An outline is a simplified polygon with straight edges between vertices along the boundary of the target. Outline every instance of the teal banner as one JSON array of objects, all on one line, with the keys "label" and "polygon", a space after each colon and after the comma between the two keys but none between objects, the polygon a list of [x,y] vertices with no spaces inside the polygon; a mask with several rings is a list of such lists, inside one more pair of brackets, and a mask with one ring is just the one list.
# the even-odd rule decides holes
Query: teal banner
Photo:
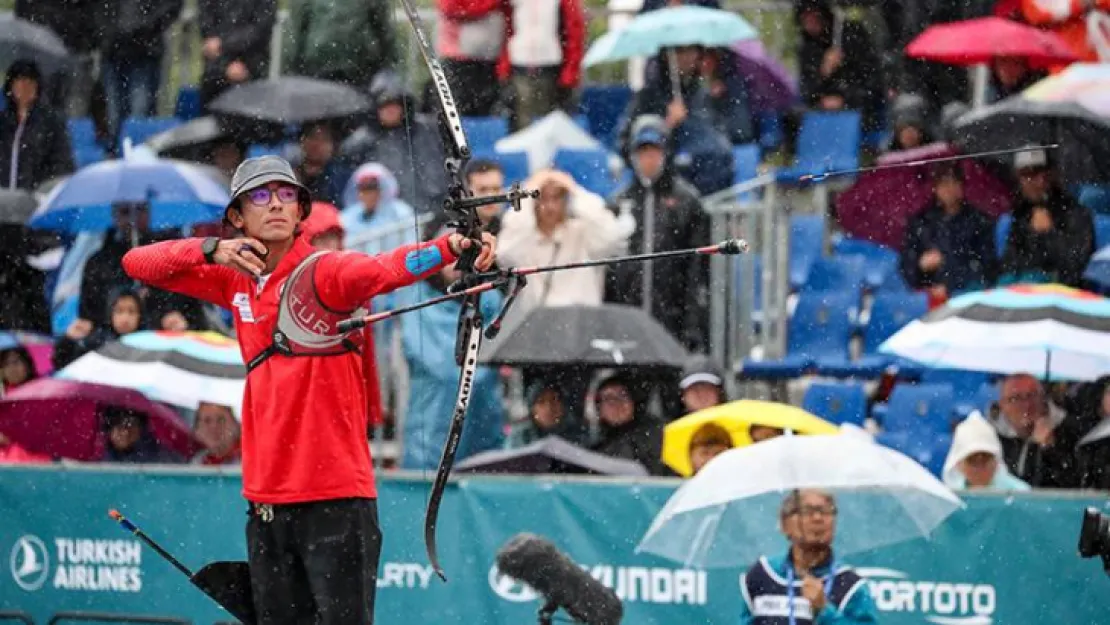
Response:
[{"label": "teal banner", "polygon": [[[533,591],[500,575],[493,564],[496,552],[512,535],[526,530],[549,538],[600,581],[615,589],[625,604],[625,623],[639,625],[733,623],[740,600],[737,578],[743,569],[688,570],[658,558],[635,554],[633,549],[678,482],[638,483],[501,478],[465,478],[448,487],[440,517],[439,549],[449,582],[441,583],[427,563],[423,541],[423,519],[429,487],[425,480],[391,477],[380,480],[379,506],[385,542],[379,577],[377,622],[504,625],[534,622],[538,601]],[[24,612],[43,625],[60,610],[180,617],[199,625],[231,620],[164,560],[109,519],[108,509],[117,508],[190,567],[199,568],[208,561],[245,559],[244,523],[246,516],[238,475],[108,468],[74,469],[0,467],[0,608]],[[1097,560],[1079,560],[1076,547],[1082,512],[1087,505],[1107,509],[1103,498],[1037,494],[1018,496],[966,496],[967,508],[952,517],[930,541],[920,540],[845,559],[868,578],[884,624],[978,625],[1042,623],[1105,624],[1110,610],[1110,583]],[[768,523],[776,523],[773,510],[768,512]],[[868,530],[842,527],[840,532]]]}]

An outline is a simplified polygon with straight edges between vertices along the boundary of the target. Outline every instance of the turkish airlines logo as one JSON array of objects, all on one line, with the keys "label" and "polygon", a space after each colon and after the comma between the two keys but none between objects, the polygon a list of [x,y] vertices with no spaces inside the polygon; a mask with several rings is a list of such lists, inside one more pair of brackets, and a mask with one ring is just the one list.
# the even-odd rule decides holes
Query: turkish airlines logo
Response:
[{"label": "turkish airlines logo", "polygon": [[42,540],[33,535],[24,535],[17,540],[10,553],[10,569],[13,579],[18,586],[26,591],[38,591],[45,583],[49,575],[49,555],[46,547]]},{"label": "turkish airlines logo", "polygon": [[502,574],[494,564],[489,571],[488,578],[490,587],[498,596],[507,601],[518,603],[532,602],[539,598],[539,594],[528,585]]}]

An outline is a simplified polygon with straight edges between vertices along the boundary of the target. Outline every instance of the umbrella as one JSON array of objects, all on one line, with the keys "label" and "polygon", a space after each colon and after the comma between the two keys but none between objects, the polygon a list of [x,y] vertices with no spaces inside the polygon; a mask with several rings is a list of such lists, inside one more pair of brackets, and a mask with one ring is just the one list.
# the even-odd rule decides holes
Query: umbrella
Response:
[{"label": "umbrella", "polygon": [[369,112],[372,107],[370,101],[356,90],[340,83],[298,76],[285,76],[274,79],[258,80],[239,85],[223,93],[210,104],[209,111],[230,117],[284,125],[324,120],[346,118]]},{"label": "umbrella", "polygon": [[160,230],[219,220],[230,199],[227,189],[219,184],[206,170],[183,162],[134,157],[98,163],[84,168],[54,188],[41,204],[29,223],[30,227],[74,233],[93,230],[105,230],[113,227],[113,205],[119,203],[148,203],[150,207],[150,230]]},{"label": "umbrella", "polygon": [[723,10],[695,6],[676,6],[640,14],[621,29],[608,32],[594,42],[590,47],[582,63],[587,67],[602,63],[655,54],[664,48],[697,45],[708,47],[724,47],[741,40],[758,38],[758,34],[755,28],[739,15]]},{"label": "umbrella", "polygon": [[781,550],[784,540],[779,530],[778,511],[784,497],[796,489],[822,489],[836,496],[838,532],[833,546],[838,556],[855,553],[927,536],[962,504],[961,500],[917,462],[896,451],[875,443],[865,432],[847,431],[835,435],[785,436],[719,454],[671,496],[635,550],[655,554],[690,567],[718,568],[746,565],[767,552]]},{"label": "umbrella", "polygon": [[1061,73],[1042,80],[1020,93],[987,107],[966,114],[955,121],[954,134],[960,147],[969,152],[1015,149],[1032,144],[1060,144],[1053,157],[1056,171],[1065,184],[1101,183],[1110,182],[1110,95],[1110,64],[1074,64]]},{"label": "umbrella", "polygon": [[35,197],[27,191],[11,189],[0,189],[0,223],[24,225],[33,213],[37,205]]},{"label": "umbrella", "polygon": [[200,449],[188,428],[172,410],[151,401],[137,391],[109,386],[48,378],[41,378],[20,386],[0,400],[0,430],[14,441],[31,451],[81,461],[99,461],[105,450],[98,408],[109,406],[133,410],[147,415],[152,433],[160,445],[184,457],[193,457]]},{"label": "umbrella", "polygon": [[1084,279],[1088,281],[1098,288],[1103,290],[1110,289],[1110,246],[1105,246],[1093,255],[1084,273]]},{"label": "umbrella", "polygon": [[638,462],[612,457],[587,450],[556,436],[549,436],[524,447],[510,450],[493,450],[471,456],[456,466],[457,472],[537,474],[541,473],[576,474],[586,474],[631,477],[646,477],[648,473],[645,467]]},{"label": "umbrella", "polygon": [[574,365],[588,367],[682,367],[687,357],[684,347],[657,321],[640,308],[622,305],[542,307],[534,309],[512,327],[505,330],[502,337],[479,357],[482,363],[514,366],[551,365]]},{"label": "umbrella", "polygon": [[39,376],[49,375],[53,370],[53,360],[54,342],[52,337],[36,333],[21,331],[0,331],[0,351],[16,348],[21,346],[27,350],[33,361],[36,371]]},{"label": "umbrella", "polygon": [[178,158],[189,161],[206,160],[211,147],[220,141],[231,138],[231,134],[225,130],[217,118],[209,115],[191,120],[186,123],[157,134],[149,138],[144,144],[160,157],[169,158]]},{"label": "umbrella", "polygon": [[602,143],[580,127],[573,119],[561,111],[555,111],[523,129],[496,142],[495,149],[499,152],[525,152],[528,157],[530,174],[551,166],[559,149],[579,149],[583,150],[603,148]]},{"label": "umbrella", "polygon": [[[946,143],[935,143],[913,149],[887,153],[878,159],[878,165],[905,165],[862,173],[852,186],[840,194],[836,200],[837,217],[842,226],[851,236],[882,244],[899,250],[903,243],[905,229],[911,217],[924,208],[933,196],[932,169],[930,165],[916,163],[921,160],[953,156],[959,152]],[[958,163],[965,175],[965,192],[967,201],[976,208],[996,218],[1010,210],[1012,191],[980,163],[972,159],[964,159]]]},{"label": "umbrella", "polygon": [[71,55],[61,38],[50,29],[16,17],[10,12],[0,14],[0,68],[7,69],[15,60],[26,59],[34,60],[44,75],[49,75],[69,65]]},{"label": "umbrella", "polygon": [[1049,380],[1091,380],[1110,373],[1110,300],[1092,293],[1057,285],[1017,285],[961,295],[907,325],[880,345],[879,351],[916,361],[926,366],[1003,374],[1027,373],[1042,374]]},{"label": "umbrella", "polygon": [[59,378],[133,389],[152,399],[188,409],[195,409],[201,401],[229,406],[240,415],[245,383],[246,371],[238,345],[234,340],[214,332],[168,332],[142,331],[123,336],[119,342],[108,343],[96,351],[85,354],[57,373]]},{"label": "umbrella", "polygon": [[908,44],[905,51],[907,56],[950,65],[967,66],[990,63],[998,57],[1013,57],[1025,59],[1032,67],[1047,67],[1058,64],[1065,64],[1080,60],[1067,44],[1058,34],[1000,17],[991,16],[961,21],[938,24],[929,27]]},{"label": "umbrella", "polygon": [[776,428],[802,434],[834,434],[839,431],[838,427],[793,405],[759,400],[738,400],[695,412],[673,421],[665,427],[662,457],[664,462],[682,476],[687,477],[693,473],[689,457],[690,442],[696,433],[705,425],[712,423],[729,432],[734,447],[743,447],[752,443],[749,433],[750,426],[759,425]]},{"label": "umbrella", "polygon": [[797,81],[786,67],[777,59],[769,54],[761,42],[753,38],[732,44],[731,49],[735,56],[737,69],[746,79],[752,113],[786,110],[798,102],[800,97]]}]

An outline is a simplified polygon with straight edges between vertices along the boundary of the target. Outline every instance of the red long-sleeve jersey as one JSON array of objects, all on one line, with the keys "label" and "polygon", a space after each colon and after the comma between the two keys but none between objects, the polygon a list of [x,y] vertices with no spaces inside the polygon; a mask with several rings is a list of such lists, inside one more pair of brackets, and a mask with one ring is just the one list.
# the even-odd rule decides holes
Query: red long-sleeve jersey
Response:
[{"label": "red long-sleeve jersey", "polygon": [[[376,498],[376,492],[367,437],[367,393],[363,358],[355,352],[330,356],[271,357],[247,375],[242,418],[242,465],[244,498],[255,503],[283,504],[355,497]],[[229,268],[205,263],[199,238],[158,243],[133,249],[122,260],[127,275],[150,285],[207,301],[232,311],[244,363],[270,346],[277,321],[280,288],[293,269],[316,250],[301,236],[260,288],[250,278]],[[455,260],[445,235],[431,242],[406,246],[386,254],[371,256],[356,252],[333,252],[318,259],[315,271],[315,284],[320,303],[335,311],[353,311],[374,296],[420,281]]]}]

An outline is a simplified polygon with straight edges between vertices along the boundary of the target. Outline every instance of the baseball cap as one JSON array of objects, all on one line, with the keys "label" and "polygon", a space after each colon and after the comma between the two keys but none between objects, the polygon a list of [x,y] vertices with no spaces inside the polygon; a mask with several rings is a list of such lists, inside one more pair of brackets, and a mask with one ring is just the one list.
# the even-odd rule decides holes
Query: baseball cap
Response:
[{"label": "baseball cap", "polygon": [[1015,153],[1014,160],[1014,169],[1018,171],[1026,169],[1042,168],[1048,166],[1048,156],[1046,151],[1042,149],[1025,150]]},{"label": "baseball cap", "polygon": [[638,130],[633,139],[632,144],[633,149],[637,149],[645,145],[653,145],[661,147],[665,145],[666,139],[665,134],[659,129],[651,126],[647,126]]},{"label": "baseball cap", "polygon": [[307,218],[311,212],[311,197],[309,191],[297,178],[291,166],[285,159],[271,155],[266,155],[245,160],[237,168],[232,178],[231,185],[231,201],[225,209],[225,222],[227,210],[235,206],[239,196],[248,191],[273,182],[280,182],[294,186],[298,189],[303,213],[302,218]]},{"label": "baseball cap", "polygon": [[683,374],[679,384],[680,390],[685,390],[691,386],[698,383],[706,383],[723,388],[724,381],[719,369],[707,356],[697,355],[690,359],[684,367]]}]

